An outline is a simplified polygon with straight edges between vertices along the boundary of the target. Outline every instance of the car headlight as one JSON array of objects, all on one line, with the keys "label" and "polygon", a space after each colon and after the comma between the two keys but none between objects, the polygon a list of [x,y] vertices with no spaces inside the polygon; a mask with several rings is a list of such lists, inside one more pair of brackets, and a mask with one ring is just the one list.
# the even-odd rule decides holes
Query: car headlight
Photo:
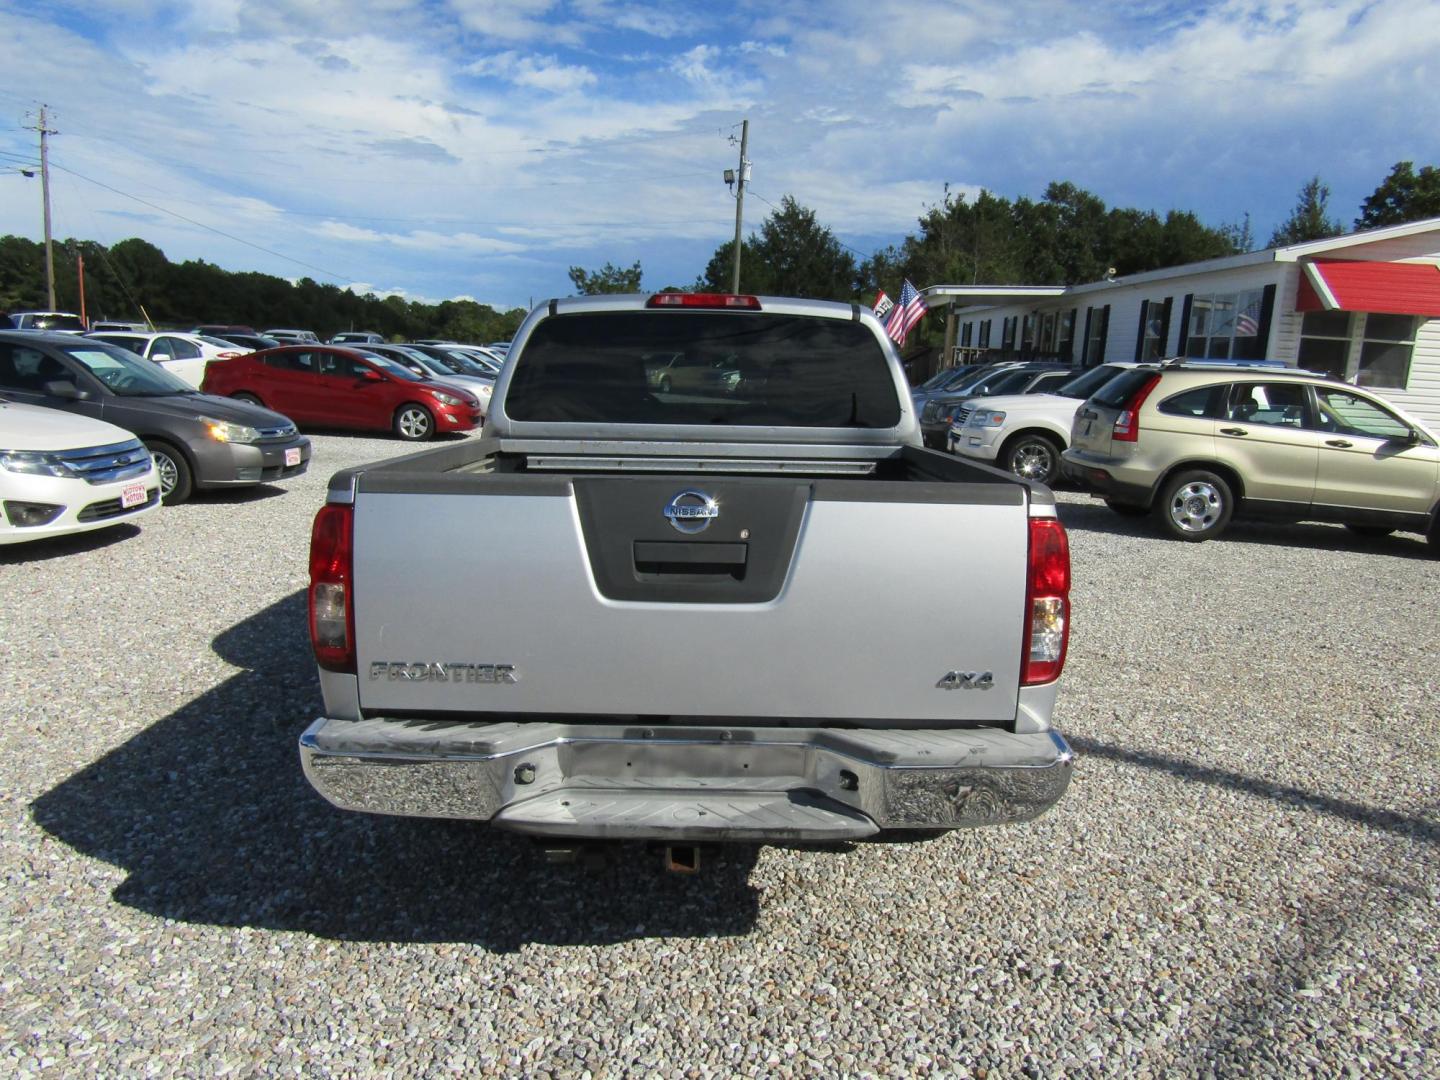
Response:
[{"label": "car headlight", "polygon": [[966,426],[975,427],[999,427],[1003,425],[1006,415],[1005,411],[978,409],[969,418]]},{"label": "car headlight", "polygon": [[431,390],[431,392],[434,398],[441,403],[451,406],[457,406],[463,403],[461,398],[444,392]]},{"label": "car headlight", "polygon": [[27,451],[0,451],[0,467],[9,472],[59,477],[72,477],[76,475],[66,464],[53,454]]},{"label": "car headlight", "polygon": [[260,437],[259,432],[253,427],[202,416],[197,419],[205,426],[207,434],[214,440],[221,442],[245,444],[257,442]]}]

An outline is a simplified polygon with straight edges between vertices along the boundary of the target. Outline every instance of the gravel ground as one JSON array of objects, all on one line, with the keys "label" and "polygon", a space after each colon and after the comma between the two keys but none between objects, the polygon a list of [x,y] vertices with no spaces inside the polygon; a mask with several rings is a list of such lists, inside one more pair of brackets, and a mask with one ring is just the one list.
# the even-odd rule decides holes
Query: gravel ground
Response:
[{"label": "gravel ground", "polygon": [[[294,740],[320,706],[302,624],[308,526],[333,469],[400,452],[394,441],[319,435],[313,472],[282,487],[201,499],[154,514],[143,527],[0,552],[0,827],[4,830],[0,934],[0,1068],[8,1075],[414,1074],[603,1075],[1391,1075],[1440,1075],[1440,692],[1434,641],[1440,577],[1417,538],[1360,541],[1338,527],[1235,527],[1227,540],[1189,547],[1073,494],[1061,496],[1074,554],[1076,623],[1058,721],[1082,754],[1070,793],[1042,820],[910,845],[860,845],[846,852],[735,847],[694,878],[666,876],[636,849],[593,869],[545,866],[525,841],[468,824],[371,818],[331,810],[302,781]],[[960,596],[963,566],[936,598]]]}]

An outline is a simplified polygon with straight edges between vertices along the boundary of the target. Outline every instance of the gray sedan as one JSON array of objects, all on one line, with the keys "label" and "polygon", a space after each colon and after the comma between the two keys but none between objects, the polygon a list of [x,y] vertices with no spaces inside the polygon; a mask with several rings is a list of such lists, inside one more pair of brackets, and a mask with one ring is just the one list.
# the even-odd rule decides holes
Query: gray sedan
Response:
[{"label": "gray sedan", "polygon": [[181,503],[197,489],[232,487],[268,483],[304,473],[311,457],[311,444],[287,417],[252,404],[201,393],[162,368],[123,349],[96,340],[61,334],[0,331],[0,394],[12,400],[55,408],[101,419],[135,433],[154,456],[165,504]]}]

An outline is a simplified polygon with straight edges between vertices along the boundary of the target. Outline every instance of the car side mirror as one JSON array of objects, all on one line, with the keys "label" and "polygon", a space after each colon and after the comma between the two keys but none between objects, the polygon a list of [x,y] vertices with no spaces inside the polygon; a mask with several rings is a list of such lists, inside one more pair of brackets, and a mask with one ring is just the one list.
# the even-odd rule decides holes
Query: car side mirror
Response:
[{"label": "car side mirror", "polygon": [[1420,434],[1415,428],[1408,428],[1404,434],[1398,437],[1398,441],[1407,445],[1414,445],[1420,443]]},{"label": "car side mirror", "polygon": [[86,391],[80,390],[74,382],[63,380],[55,380],[44,383],[44,391],[51,396],[68,400],[87,400],[91,395]]},{"label": "car side mirror", "polygon": [[382,375],[378,372],[372,369],[366,368],[361,376],[362,380],[366,381],[375,382],[384,381]]}]

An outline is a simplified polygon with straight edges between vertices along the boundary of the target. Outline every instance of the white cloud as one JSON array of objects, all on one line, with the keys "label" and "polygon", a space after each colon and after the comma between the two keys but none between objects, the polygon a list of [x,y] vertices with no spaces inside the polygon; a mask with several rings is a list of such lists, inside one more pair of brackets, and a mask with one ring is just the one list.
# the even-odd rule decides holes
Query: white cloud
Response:
[{"label": "white cloud", "polygon": [[670,64],[671,70],[692,82],[709,85],[715,83],[719,77],[710,65],[721,56],[721,51],[717,46],[700,44],[674,58]]},{"label": "white cloud", "polygon": [[557,93],[573,92],[595,84],[597,79],[594,73],[584,66],[563,64],[555,56],[522,56],[512,50],[476,60],[466,70],[471,74],[493,76],[515,84]]}]

